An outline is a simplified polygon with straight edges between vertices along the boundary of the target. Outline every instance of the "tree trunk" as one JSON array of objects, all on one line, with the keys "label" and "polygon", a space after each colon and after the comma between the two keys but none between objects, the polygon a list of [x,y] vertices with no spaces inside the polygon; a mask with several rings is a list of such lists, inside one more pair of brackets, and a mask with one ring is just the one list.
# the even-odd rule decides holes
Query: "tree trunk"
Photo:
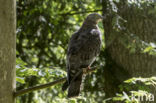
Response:
[{"label": "tree trunk", "polygon": [[16,48],[15,49],[16,41],[16,6],[16,1],[14,0],[0,0],[0,85],[1,83],[0,90],[0,103],[15,103],[15,99],[13,96],[13,92],[15,91],[16,83],[15,74],[15,70]]},{"label": "tree trunk", "polygon": [[[122,24],[121,25],[126,28],[122,30],[118,30],[114,29],[114,25],[113,24],[115,19],[116,13],[115,16],[111,10],[110,11],[111,6],[109,5],[109,1],[105,0],[103,0],[103,15],[107,15],[103,23],[105,32],[106,55],[105,57],[106,59],[106,63],[104,77],[106,80],[104,85],[106,96],[107,97],[111,97],[115,95],[119,90],[118,86],[121,83],[125,80],[131,77],[148,77],[155,76],[156,74],[156,56],[149,55],[148,53],[141,53],[141,51],[139,51],[139,47],[137,43],[139,40],[143,41],[147,43],[154,42],[156,41],[156,16],[153,11],[153,14],[152,11],[152,6],[153,5],[141,7],[144,9],[139,9],[133,5],[131,4],[127,5],[126,0],[122,0],[125,1],[125,2],[121,2],[116,5],[118,9],[117,15],[118,15],[124,19],[128,21]],[[127,49],[125,45],[126,45],[126,42],[127,42],[131,42],[131,44],[135,44],[136,47],[135,52],[130,52],[130,49]],[[124,42],[123,38],[127,38],[131,38],[131,40],[129,41],[126,39],[125,40]],[[131,37],[131,34],[134,34],[135,38]]]}]

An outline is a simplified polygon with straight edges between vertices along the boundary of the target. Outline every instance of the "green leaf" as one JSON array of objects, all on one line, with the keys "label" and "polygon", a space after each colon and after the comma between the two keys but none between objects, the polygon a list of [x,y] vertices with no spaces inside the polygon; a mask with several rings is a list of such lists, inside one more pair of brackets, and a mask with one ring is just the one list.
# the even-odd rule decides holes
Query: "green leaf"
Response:
[{"label": "green leaf", "polygon": [[22,84],[26,83],[25,82],[24,78],[18,77],[16,77],[16,81]]},{"label": "green leaf", "polygon": [[145,53],[150,51],[155,48],[151,47],[153,46],[148,46],[150,47],[145,48],[143,52]]}]

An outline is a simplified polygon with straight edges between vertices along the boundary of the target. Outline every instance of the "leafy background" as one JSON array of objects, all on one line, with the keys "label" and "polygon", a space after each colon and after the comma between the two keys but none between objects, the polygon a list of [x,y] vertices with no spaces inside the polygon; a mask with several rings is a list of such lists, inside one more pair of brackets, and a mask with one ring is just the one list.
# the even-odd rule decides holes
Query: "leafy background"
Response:
[{"label": "leafy background", "polygon": [[[82,24],[84,19],[89,13],[96,12],[102,15],[102,0],[17,0],[17,38],[16,42],[17,46],[16,72],[17,76],[17,90],[19,90],[37,85],[54,81],[58,79],[66,76],[66,61],[65,61],[68,42],[71,36],[75,31],[79,29]],[[16,103],[56,103],[60,102],[67,103],[67,102],[74,103],[104,103],[108,100],[105,100],[105,93],[103,87],[103,83],[106,81],[103,77],[104,68],[105,64],[105,42],[103,42],[101,53],[93,65],[98,66],[98,70],[93,73],[88,75],[85,81],[84,89],[79,98],[75,99],[67,99],[66,97],[67,93],[61,91],[62,84],[57,85],[53,87],[45,89],[24,95],[17,98]],[[133,37],[124,37],[120,39],[132,53],[136,51],[136,48],[141,48],[141,53],[148,53],[151,55],[156,55],[155,44],[151,44],[153,43],[142,45],[142,41],[137,40],[137,37],[131,36]],[[147,91],[149,90],[145,85],[155,85],[155,82],[151,82],[151,80],[155,81],[155,78],[135,78],[128,80],[127,84],[121,85],[121,93],[124,91],[129,91],[133,89],[131,85],[138,86],[133,88],[140,88],[137,90]],[[120,25],[121,27],[124,20],[117,15],[117,9],[114,5],[118,3],[120,4],[120,0],[108,0],[112,7],[111,9],[114,16],[116,15],[113,20],[113,25],[115,30],[118,31]],[[126,0],[128,5],[132,5],[140,9],[154,3],[152,2],[133,0]],[[129,99],[125,98],[125,93],[110,99],[114,101],[119,100],[124,101],[127,103],[132,103]],[[103,23],[102,22],[98,24],[103,34],[104,33]],[[143,89],[144,86],[140,86],[140,82],[136,85],[138,82],[133,81],[141,81],[145,86]],[[150,12],[156,12],[156,7],[155,9]],[[133,42],[133,38],[135,38],[136,42]],[[103,35],[103,41],[105,39]]]}]

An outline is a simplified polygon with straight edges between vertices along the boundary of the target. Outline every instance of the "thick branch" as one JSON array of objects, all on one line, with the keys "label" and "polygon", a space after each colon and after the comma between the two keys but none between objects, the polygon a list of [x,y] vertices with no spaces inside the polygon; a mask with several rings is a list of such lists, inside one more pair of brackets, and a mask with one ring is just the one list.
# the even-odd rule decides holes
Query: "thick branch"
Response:
[{"label": "thick branch", "polygon": [[[50,87],[61,83],[66,81],[66,77],[65,77],[63,78],[62,78],[53,82],[50,82],[46,84],[44,84],[37,86],[32,87],[25,89],[20,90],[14,93],[15,98],[16,97],[24,94],[38,90]],[[87,74],[96,70],[96,67],[94,67],[88,70],[86,69],[88,68],[81,69],[84,71],[85,69],[85,74]]]}]

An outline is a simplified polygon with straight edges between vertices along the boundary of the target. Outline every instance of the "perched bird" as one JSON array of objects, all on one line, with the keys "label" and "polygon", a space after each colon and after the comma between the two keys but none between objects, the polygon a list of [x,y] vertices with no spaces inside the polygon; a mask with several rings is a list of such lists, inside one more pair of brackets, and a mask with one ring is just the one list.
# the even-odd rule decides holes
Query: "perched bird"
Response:
[{"label": "perched bird", "polygon": [[68,87],[68,98],[75,97],[79,96],[79,95],[81,88],[81,84],[83,77],[83,73],[82,71],[79,75],[75,75],[83,68],[90,68],[91,64],[95,61],[96,57],[99,55],[102,41],[101,40],[101,33],[97,25],[100,20],[102,20],[102,16],[100,14],[96,13],[92,13],[91,15],[90,13],[84,21],[81,27],[78,31],[73,34],[71,38],[68,46],[67,57],[67,81],[63,84],[62,89],[63,91],[67,89]]}]

